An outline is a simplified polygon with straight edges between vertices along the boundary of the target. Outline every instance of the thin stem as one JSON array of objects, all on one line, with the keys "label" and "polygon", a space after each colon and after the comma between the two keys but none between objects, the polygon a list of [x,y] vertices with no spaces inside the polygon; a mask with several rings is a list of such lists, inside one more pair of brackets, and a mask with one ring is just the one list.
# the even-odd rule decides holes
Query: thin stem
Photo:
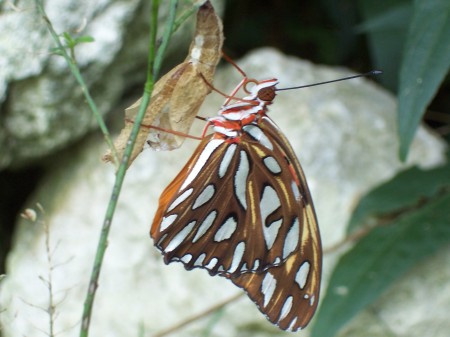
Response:
[{"label": "thin stem", "polygon": [[[118,169],[115,182],[106,213],[98,245],[93,268],[84,306],[80,333],[80,337],[88,337],[89,328],[98,281],[103,260],[107,246],[107,240],[113,217],[118,200],[119,195],[124,179],[130,156],[136,140],[139,130],[142,121],[153,90],[155,76],[159,71],[159,67],[161,63],[155,64],[155,47],[156,43],[159,0],[154,0],[152,3],[151,24],[148,59],[148,65],[147,78],[141,103],[132,131],[128,140],[126,148]],[[168,42],[164,40],[160,48],[158,49],[157,56],[162,60]],[[171,1],[169,18],[174,18],[178,0]],[[170,28],[173,24],[173,20],[169,19],[167,24]],[[164,39],[169,38],[171,34],[165,34]]]},{"label": "thin stem", "polygon": [[179,27],[195,12],[196,12],[201,5],[201,3],[199,3],[196,5],[191,6],[188,10],[184,11],[175,21],[173,26],[172,33],[173,33],[178,30]]},{"label": "thin stem", "polygon": [[106,125],[93,100],[81,74],[75,62],[74,61],[74,57],[69,56],[65,48],[62,44],[58,35],[55,31],[44,9],[43,5],[42,0],[35,0],[37,8],[42,17],[45,22],[50,33],[59,50],[66,61],[73,75],[79,84],[82,90],[84,96],[104,136],[106,142],[111,151],[114,158],[114,162],[118,162],[118,156],[111,137]]},{"label": "thin stem", "polygon": [[178,0],[171,0],[170,4],[169,15],[167,19],[167,22],[163,37],[162,43],[158,49],[158,54],[157,52],[156,58],[154,62],[153,77],[157,78],[159,70],[161,66],[164,55],[168,45],[168,43],[174,31],[174,27],[176,14],[176,9],[178,5]]},{"label": "thin stem", "polygon": [[208,315],[213,313],[218,310],[239,299],[246,294],[242,292],[235,295],[209,308],[204,311],[194,315],[179,323],[173,326],[154,335],[151,337],[161,337],[166,336],[182,328],[191,323],[203,318]]}]

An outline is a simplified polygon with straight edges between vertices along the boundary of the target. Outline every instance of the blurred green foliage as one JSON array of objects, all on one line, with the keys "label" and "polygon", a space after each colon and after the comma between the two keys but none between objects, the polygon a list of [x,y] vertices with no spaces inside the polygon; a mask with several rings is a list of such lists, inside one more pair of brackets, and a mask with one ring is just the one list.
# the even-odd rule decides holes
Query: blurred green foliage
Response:
[{"label": "blurred green foliage", "polygon": [[354,231],[363,226],[372,226],[371,230],[346,253],[341,257],[331,276],[326,294],[322,301],[312,333],[313,337],[333,337],[345,323],[360,311],[376,301],[386,289],[413,267],[423,262],[424,259],[438,252],[441,248],[450,246],[450,162],[443,166],[435,169],[424,171],[414,167],[400,173],[394,178],[371,191],[359,203],[349,223],[349,231]]}]

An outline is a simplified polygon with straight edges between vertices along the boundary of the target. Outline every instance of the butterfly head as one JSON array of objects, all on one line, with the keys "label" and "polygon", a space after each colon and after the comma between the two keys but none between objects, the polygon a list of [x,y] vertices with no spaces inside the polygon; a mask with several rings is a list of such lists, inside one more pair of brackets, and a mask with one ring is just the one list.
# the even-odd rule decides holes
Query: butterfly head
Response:
[{"label": "butterfly head", "polygon": [[254,83],[254,86],[249,90],[245,88],[250,95],[245,99],[255,99],[266,104],[271,104],[276,95],[276,85],[279,83],[277,79],[273,78],[272,79],[268,79],[260,81],[251,80],[246,83]]}]

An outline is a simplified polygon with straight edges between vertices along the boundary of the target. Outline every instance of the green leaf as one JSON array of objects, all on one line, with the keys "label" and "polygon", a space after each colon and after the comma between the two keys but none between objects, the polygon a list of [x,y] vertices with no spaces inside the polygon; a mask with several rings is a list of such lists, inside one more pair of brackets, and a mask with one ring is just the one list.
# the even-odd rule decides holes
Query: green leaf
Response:
[{"label": "green leaf", "polygon": [[410,2],[397,4],[388,10],[379,14],[373,16],[355,27],[355,31],[358,33],[364,33],[379,32],[390,33],[394,29],[404,30],[404,23],[410,21],[412,7]]},{"label": "green leaf", "polygon": [[450,202],[450,193],[449,190],[430,200],[422,207],[411,212],[388,225],[376,228],[354,246],[352,250],[345,254],[340,260],[331,277],[327,293],[322,302],[311,333],[311,337],[332,337],[354,316],[377,299],[391,284],[423,259],[433,254],[443,246],[450,244],[450,213],[448,209]]},{"label": "green leaf", "polygon": [[379,79],[384,86],[394,92],[397,92],[398,86],[398,74],[401,64],[402,53],[408,25],[412,12],[412,5],[410,0],[381,0],[377,1],[369,0],[359,0],[358,3],[360,12],[364,20],[363,24],[356,27],[356,31],[367,31],[367,40],[371,58],[375,68],[383,71],[383,75]]},{"label": "green leaf", "polygon": [[353,213],[348,226],[347,232],[350,233],[357,227],[368,223],[374,218],[402,212],[417,206],[422,200],[430,198],[443,188],[450,186],[450,162],[445,165],[435,169],[423,171],[415,166],[400,173],[389,181],[374,189],[363,198]]},{"label": "green leaf", "polygon": [[75,46],[76,44],[85,43],[90,43],[95,41],[93,37],[91,36],[81,36],[76,38],[75,39]]},{"label": "green leaf", "polygon": [[429,0],[425,1],[417,0],[414,3],[414,12],[405,45],[400,75],[399,91],[398,124],[400,140],[400,159],[405,160],[416,130],[427,106],[433,97],[449,69],[450,65],[450,0]]},{"label": "green leaf", "polygon": [[72,48],[75,44],[75,41],[70,34],[71,33],[65,32],[64,31],[61,35],[65,41],[65,43],[68,48]]}]

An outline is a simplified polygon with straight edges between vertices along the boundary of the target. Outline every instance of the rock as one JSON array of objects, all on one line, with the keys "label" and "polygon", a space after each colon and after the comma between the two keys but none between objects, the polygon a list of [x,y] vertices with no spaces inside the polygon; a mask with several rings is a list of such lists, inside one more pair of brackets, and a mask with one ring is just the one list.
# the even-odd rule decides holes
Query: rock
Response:
[{"label": "rock", "polygon": [[[0,169],[21,166],[58,151],[84,136],[88,132],[98,127],[79,86],[69,69],[64,59],[51,53],[55,45],[45,24],[35,8],[35,1],[21,1],[18,9],[5,5],[5,11],[0,14],[0,29],[3,33],[0,37],[0,101],[2,113],[2,123],[0,123],[0,146],[2,153],[0,160]],[[148,46],[148,18],[150,11],[150,2],[134,0],[130,1],[59,1],[51,0],[45,2],[46,11],[57,33],[69,32],[77,38],[76,31],[85,26],[80,35],[90,35],[96,40],[92,43],[84,43],[77,46],[75,51],[77,63],[101,114],[104,115],[117,105],[124,90],[145,80]],[[172,54],[178,53],[177,61],[184,59],[193,29],[192,21],[177,33],[172,41]],[[160,15],[161,29],[163,29],[168,9],[168,5],[161,5]]]},{"label": "rock", "polygon": [[[355,201],[374,186],[390,178],[401,169],[414,164],[429,168],[444,161],[445,146],[438,138],[422,127],[417,134],[407,164],[400,163],[397,156],[398,148],[395,120],[396,99],[369,79],[359,79],[305,89],[279,92],[274,104],[270,109],[270,115],[285,133],[296,151],[304,169],[315,201],[324,247],[329,246],[342,238]],[[32,208],[39,201],[46,210],[45,217],[34,224],[24,220],[19,221],[12,251],[8,257],[7,276],[2,285],[1,298],[3,333],[5,337],[36,334],[39,330],[48,332],[48,313],[39,309],[48,307],[48,289],[39,276],[48,280],[49,265],[45,245],[45,232],[41,220],[49,226],[53,288],[58,316],[55,322],[55,331],[64,331],[65,336],[77,336],[83,304],[98,238],[114,179],[114,167],[100,163],[100,157],[105,148],[99,135],[88,139],[75,149],[71,149],[49,173],[28,205]],[[149,227],[161,192],[181,168],[196,146],[196,141],[188,139],[181,149],[171,152],[144,151],[129,169],[114,218],[99,284],[91,326],[91,336],[116,336],[137,335],[140,328],[149,336],[206,309],[241,291],[224,278],[210,276],[203,270],[186,271],[177,263],[166,266],[149,238]],[[284,55],[272,49],[259,49],[237,62],[251,76],[259,79],[277,76],[282,87],[313,83],[350,75],[348,70],[314,65],[308,62]],[[262,316],[250,300],[244,297],[215,316],[208,316],[170,336],[197,336],[212,323],[211,336],[286,336]],[[214,86],[228,93],[240,80],[239,74],[229,66],[219,68]],[[224,99],[214,92],[201,109],[201,116],[214,116]],[[421,303],[428,308],[432,302],[435,310],[444,310],[449,304],[429,298]],[[332,256],[325,259],[325,281],[337,257]],[[199,135],[204,124],[199,122],[190,133]],[[412,306],[409,298],[403,298],[404,306]]]}]

